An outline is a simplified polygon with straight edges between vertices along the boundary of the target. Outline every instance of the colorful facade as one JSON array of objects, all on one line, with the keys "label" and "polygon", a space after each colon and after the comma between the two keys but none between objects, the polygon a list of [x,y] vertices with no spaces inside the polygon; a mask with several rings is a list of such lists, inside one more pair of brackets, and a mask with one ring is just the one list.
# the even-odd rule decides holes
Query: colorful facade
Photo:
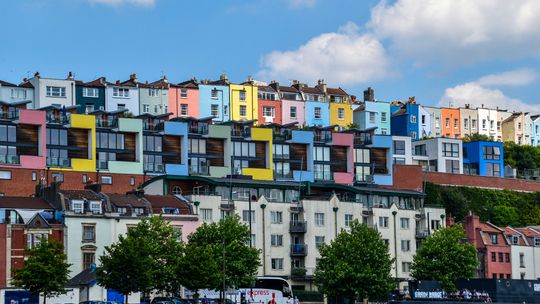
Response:
[{"label": "colorful facade", "polygon": [[413,140],[419,140],[421,136],[419,124],[419,113],[420,115],[419,105],[414,102],[415,101],[410,102],[403,104],[399,105],[393,112],[391,120],[391,129],[392,135],[401,136],[409,136]]},{"label": "colorful facade", "polygon": [[108,83],[106,89],[106,102],[105,111],[114,111],[126,109],[133,115],[135,116],[139,115],[140,111],[139,93],[138,82],[136,74],[131,74],[129,79],[121,83],[118,79],[115,83]]},{"label": "colorful facade", "polygon": [[155,115],[159,115],[164,114],[169,112],[169,85],[167,78],[163,77],[163,78],[157,81],[150,83],[138,83],[139,91],[139,108],[138,113],[147,113]]},{"label": "colorful facade", "polygon": [[479,133],[478,124],[477,125],[478,119],[478,109],[471,109],[468,105],[464,108],[459,108],[460,114],[460,123],[461,135],[462,137],[471,136],[475,134]]},{"label": "colorful facade", "polygon": [[219,80],[213,81],[203,80],[199,86],[199,112],[200,118],[209,117],[213,117],[213,121],[220,122],[228,121],[231,119],[230,96],[229,79],[228,81],[227,75],[221,75]]},{"label": "colorful facade", "polygon": [[305,104],[303,100],[301,92],[295,88],[290,86],[280,86],[280,84],[276,82],[269,83],[274,90],[278,92],[281,103],[282,115],[281,113],[282,120],[282,124],[286,125],[292,123],[297,123],[298,126],[302,126],[305,125]]},{"label": "colorful facade", "polygon": [[257,87],[251,79],[247,79],[249,80],[241,84],[229,84],[230,92],[230,119],[239,121],[254,120],[258,120],[258,92]]},{"label": "colorful facade", "polygon": [[76,106],[76,102],[75,81],[71,72],[68,75],[66,79],[57,79],[41,77],[40,73],[36,72],[33,77],[26,81],[34,88],[34,101],[31,108],[37,109],[53,105],[64,107]]},{"label": "colorful facade", "polygon": [[324,91],[321,91],[318,87],[312,88],[307,86],[299,83],[297,83],[292,86],[302,92],[303,98],[305,102],[304,112],[305,114],[305,125],[308,126],[320,126],[318,127],[330,126],[330,108]]},{"label": "colorful facade", "polygon": [[[173,113],[173,117],[190,117],[201,118],[204,116],[200,116],[199,108],[199,104],[200,100],[199,95],[198,81],[194,78],[175,85],[171,85],[169,89],[169,102],[168,111]],[[211,116],[209,115],[204,117]]]},{"label": "colorful facade", "polygon": [[326,89],[326,93],[328,97],[330,108],[330,125],[335,125],[343,127],[349,126],[353,121],[353,115],[351,103],[349,96],[343,89],[339,88],[326,88],[325,84],[321,86]]},{"label": "colorful facade", "polygon": [[282,102],[280,99],[279,92],[275,90],[272,86],[258,86],[258,115],[259,119],[257,123],[260,125],[270,123],[282,124]]},{"label": "colorful facade", "polygon": [[463,149],[464,153],[463,157],[464,169],[464,174],[485,176],[504,177],[504,148],[503,143],[499,142],[483,141],[475,141],[473,142],[463,142]]},{"label": "colorful facade", "polygon": [[531,128],[530,126],[531,134],[531,145],[536,146],[540,146],[540,115],[534,115],[532,116],[531,117]]},{"label": "colorful facade", "polygon": [[443,137],[452,138],[461,138],[460,121],[460,110],[451,108],[441,108],[442,120],[442,133],[441,133]]},{"label": "colorful facade", "polygon": [[94,111],[99,110],[105,110],[106,102],[105,90],[107,83],[105,77],[101,77],[93,81],[89,82],[75,81],[76,95],[77,113],[83,113],[87,114]]},{"label": "colorful facade", "polygon": [[518,112],[520,113],[513,113],[507,118],[502,122],[502,141],[507,142],[513,142],[519,145],[526,144],[530,144],[530,116],[526,113]]},{"label": "colorful facade", "polygon": [[13,84],[5,81],[0,80],[0,104],[7,105],[12,105],[22,103],[28,103],[33,104],[34,100],[34,88],[29,82],[25,82],[20,85]]}]

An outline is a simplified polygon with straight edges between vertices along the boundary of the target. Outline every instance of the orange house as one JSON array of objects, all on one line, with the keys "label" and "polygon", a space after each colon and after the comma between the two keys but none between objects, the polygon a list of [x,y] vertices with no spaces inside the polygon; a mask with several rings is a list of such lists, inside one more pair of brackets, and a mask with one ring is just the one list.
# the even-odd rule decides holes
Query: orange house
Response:
[{"label": "orange house", "polygon": [[461,138],[460,121],[460,113],[459,109],[447,108],[441,108],[442,124],[442,129],[441,136],[449,138]]}]

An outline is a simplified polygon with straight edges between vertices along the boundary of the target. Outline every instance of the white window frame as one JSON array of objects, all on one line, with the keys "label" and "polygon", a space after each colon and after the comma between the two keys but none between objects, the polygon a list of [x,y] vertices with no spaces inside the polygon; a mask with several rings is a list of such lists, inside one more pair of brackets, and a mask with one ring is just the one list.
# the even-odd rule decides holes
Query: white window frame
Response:
[{"label": "white window frame", "polygon": [[283,245],[283,235],[281,234],[272,234],[271,237],[271,246],[274,247],[282,247]]},{"label": "white window frame", "polygon": [[[243,117],[245,117],[247,114],[247,106],[243,105],[240,105],[239,108],[239,115]],[[243,115],[242,113],[243,111]]]},{"label": "white window frame", "polygon": [[247,95],[246,91],[245,90],[241,90],[240,92],[239,90],[239,100],[242,101],[246,101]]},{"label": "white window frame", "polygon": [[92,213],[97,214],[101,214],[102,212],[102,210],[101,201],[90,201],[89,204],[89,208]]},{"label": "white window frame", "polygon": [[180,92],[180,98],[185,99],[189,98],[188,97],[188,90],[186,89],[181,89]]},{"label": "white window frame", "polygon": [[345,112],[344,114],[345,109],[343,108],[338,108],[338,120],[344,120],[345,117],[344,116]]},{"label": "white window frame", "polygon": [[271,223],[274,224],[281,224],[283,221],[283,212],[279,211],[271,211]]},{"label": "white window frame", "polygon": [[96,88],[87,87],[83,87],[82,92],[82,96],[88,98],[99,98],[99,90]]},{"label": "white window frame", "polygon": [[344,221],[345,227],[350,227],[353,221],[354,221],[354,217],[353,214],[345,214],[344,217]]},{"label": "white window frame", "polygon": [[320,119],[321,117],[321,107],[315,107],[314,110],[314,118],[316,119]]},{"label": "white window frame", "polygon": [[[291,106],[290,109],[290,118],[297,118],[297,107],[295,106]],[[294,111],[293,110],[294,108]],[[293,114],[294,113],[294,116]]]},{"label": "white window frame", "polygon": [[263,117],[269,117],[274,118],[275,116],[275,107],[268,106],[264,106],[263,109]]},{"label": "white window frame", "polygon": [[128,88],[113,87],[113,97],[118,98],[129,98],[130,93],[130,89]]},{"label": "white window frame", "polygon": [[148,91],[148,95],[151,97],[156,97],[160,94],[158,94],[159,90],[157,89],[151,88],[153,89],[149,89]]},{"label": "white window frame", "polygon": [[272,270],[283,270],[283,264],[284,259],[282,258],[272,258],[271,261],[271,266]]},{"label": "white window frame", "polygon": [[62,98],[66,98],[66,87],[50,86],[46,86],[46,97]]},{"label": "white window frame", "polygon": [[143,104],[143,113],[149,113],[150,111],[150,105],[148,104]]},{"label": "white window frame", "polygon": [[84,201],[80,200],[82,201],[76,200],[78,201],[71,201],[71,210],[75,213],[84,213]]},{"label": "white window frame", "polygon": [[325,225],[325,218],[324,213],[315,213],[314,218],[315,225],[321,227]]},{"label": "white window frame", "polygon": [[209,208],[201,208],[200,211],[201,219],[204,221],[212,221],[213,219],[213,210]]},{"label": "white window frame", "polygon": [[101,176],[101,182],[102,184],[111,185],[113,184],[113,180],[112,176]]},{"label": "white window frame", "polygon": [[218,94],[219,90],[215,89],[212,89],[211,92],[211,99],[218,99]]}]

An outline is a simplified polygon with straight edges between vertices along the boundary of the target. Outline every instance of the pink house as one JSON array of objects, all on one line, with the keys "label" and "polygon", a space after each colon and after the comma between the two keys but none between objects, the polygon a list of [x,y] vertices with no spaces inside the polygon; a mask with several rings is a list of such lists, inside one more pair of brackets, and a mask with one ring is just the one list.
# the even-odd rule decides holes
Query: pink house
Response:
[{"label": "pink house", "polygon": [[353,184],[354,177],[353,162],[353,151],[354,153],[353,143],[354,135],[347,133],[333,133],[331,147],[332,145],[331,158],[333,163],[338,162],[341,164],[333,169],[334,181],[335,183],[344,184]]},{"label": "pink house", "polygon": [[297,122],[297,126],[301,126],[305,124],[305,104],[303,100],[302,95],[296,88],[288,86],[280,86],[279,83],[274,81],[269,85],[276,91],[277,91],[281,100],[281,124],[287,124]]},{"label": "pink house", "polygon": [[145,199],[152,205],[152,213],[161,215],[166,220],[181,234],[182,241],[186,242],[188,236],[192,233],[201,225],[198,216],[193,211],[192,207],[186,202],[179,199],[175,196],[171,195],[162,196],[158,195],[144,195]]},{"label": "pink house", "polygon": [[198,81],[194,78],[183,82],[176,85],[170,85],[169,91],[169,95],[168,106],[169,112],[173,112],[173,117],[199,117],[199,94]]}]

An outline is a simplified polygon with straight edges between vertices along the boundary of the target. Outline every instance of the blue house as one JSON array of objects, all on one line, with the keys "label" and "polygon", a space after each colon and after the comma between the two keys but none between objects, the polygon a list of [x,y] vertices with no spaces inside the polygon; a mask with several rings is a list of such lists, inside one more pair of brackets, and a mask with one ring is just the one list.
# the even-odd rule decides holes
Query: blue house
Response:
[{"label": "blue house", "polygon": [[293,86],[294,87],[302,92],[303,97],[305,101],[305,126],[314,126],[325,127],[330,125],[330,106],[324,91],[317,87],[309,87],[306,85],[298,83],[294,83]]},{"label": "blue house", "polygon": [[211,81],[203,80],[199,86],[199,117],[214,117],[213,121],[219,122],[230,121],[230,91],[229,87],[230,83],[226,75],[221,75],[219,80]]},{"label": "blue house", "polygon": [[471,142],[463,142],[463,154],[464,172],[465,174],[485,176],[504,177],[504,151],[502,142],[480,141],[475,141]]},{"label": "blue house", "polygon": [[390,103],[385,102],[381,101],[365,101],[361,104],[356,107],[353,106],[353,122],[358,125],[361,130],[365,130],[375,128],[375,135],[387,135],[391,134],[391,116]]},{"label": "blue house", "polygon": [[[405,104],[398,110],[393,113],[391,119],[391,134],[397,136],[410,136],[413,141],[421,138],[422,136],[421,129],[420,131],[419,116],[420,112],[418,104],[409,102]],[[392,109],[395,109],[395,106],[392,106]]]},{"label": "blue house", "polygon": [[94,111],[99,110],[104,110],[106,103],[105,88],[107,83],[105,78],[101,77],[93,81],[85,83],[81,81],[76,81],[75,85],[76,89],[76,104],[78,105],[77,112],[87,114]]}]

